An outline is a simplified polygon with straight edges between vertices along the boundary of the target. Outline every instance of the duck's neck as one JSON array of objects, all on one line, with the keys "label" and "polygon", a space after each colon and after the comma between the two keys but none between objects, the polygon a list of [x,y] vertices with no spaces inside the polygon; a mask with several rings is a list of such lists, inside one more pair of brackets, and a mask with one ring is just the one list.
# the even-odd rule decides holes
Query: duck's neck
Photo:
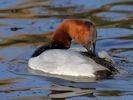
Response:
[{"label": "duck's neck", "polygon": [[54,32],[52,36],[51,44],[54,45],[58,45],[59,44],[63,46],[64,46],[65,49],[69,48],[71,44],[71,40],[72,40],[67,31],[67,29],[66,25],[61,24]]}]

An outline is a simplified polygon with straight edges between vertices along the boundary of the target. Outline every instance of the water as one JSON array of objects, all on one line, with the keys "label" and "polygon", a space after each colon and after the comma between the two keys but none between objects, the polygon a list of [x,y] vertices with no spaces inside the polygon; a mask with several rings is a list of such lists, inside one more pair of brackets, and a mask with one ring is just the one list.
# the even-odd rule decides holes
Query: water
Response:
[{"label": "water", "polygon": [[[0,70],[0,100],[52,100],[88,100],[133,100],[133,1],[131,0],[82,0],[0,0]],[[37,76],[31,75],[26,71],[27,67],[27,62],[34,50],[40,45],[49,42],[51,34],[57,27],[65,18],[85,18],[89,19],[95,23],[97,27],[98,34],[97,47],[97,51],[104,50],[108,52],[113,58],[119,67],[127,71],[129,73],[125,73],[116,75],[111,79],[102,80],[98,80],[94,82],[75,82],[46,76],[44,77]],[[77,46],[75,43],[73,46]]]}]

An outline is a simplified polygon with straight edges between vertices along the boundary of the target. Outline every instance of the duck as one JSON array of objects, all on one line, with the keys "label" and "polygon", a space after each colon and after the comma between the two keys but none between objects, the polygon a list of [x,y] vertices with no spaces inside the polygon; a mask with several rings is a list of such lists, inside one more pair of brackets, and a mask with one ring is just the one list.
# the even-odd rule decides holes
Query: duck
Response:
[{"label": "duck", "polygon": [[[43,45],[38,48],[34,52],[28,62],[28,65],[30,69],[39,71],[55,75],[59,75],[75,77],[80,77],[99,78],[103,78],[111,76],[116,70],[116,68],[112,66],[111,62],[110,62],[106,60],[108,56],[108,54],[106,54],[107,56],[103,57],[97,56],[95,50],[96,43],[97,33],[95,25],[91,21],[87,20],[77,19],[65,19],[57,28],[53,33],[51,39],[50,43]],[[77,43],[82,45],[85,49],[85,51],[83,52],[74,50],[70,48],[72,40],[73,41],[74,41]]]}]

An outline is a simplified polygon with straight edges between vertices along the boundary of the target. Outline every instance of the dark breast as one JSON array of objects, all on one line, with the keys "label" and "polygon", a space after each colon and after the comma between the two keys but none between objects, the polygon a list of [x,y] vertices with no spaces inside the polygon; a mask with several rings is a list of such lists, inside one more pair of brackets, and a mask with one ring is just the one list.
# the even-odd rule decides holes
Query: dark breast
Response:
[{"label": "dark breast", "polygon": [[54,49],[65,49],[65,48],[62,44],[56,43],[58,44],[52,44],[51,43],[43,45],[38,48],[36,49],[38,50],[35,50],[31,57],[36,57],[40,55],[42,53],[47,50]]},{"label": "dark breast", "polygon": [[38,48],[36,49],[38,50],[35,50],[31,57],[37,57],[38,56],[43,52],[50,49],[51,48],[50,44],[45,44],[47,45],[43,45]]}]

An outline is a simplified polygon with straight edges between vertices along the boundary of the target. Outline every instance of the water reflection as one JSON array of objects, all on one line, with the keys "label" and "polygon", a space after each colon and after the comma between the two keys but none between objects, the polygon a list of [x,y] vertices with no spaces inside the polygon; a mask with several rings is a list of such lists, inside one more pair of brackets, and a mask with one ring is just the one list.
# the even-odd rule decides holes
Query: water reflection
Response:
[{"label": "water reflection", "polygon": [[[8,79],[0,80],[0,87],[9,86],[16,84],[17,81],[21,81],[21,78],[17,77],[16,78],[12,78]],[[0,92],[1,92],[1,91],[0,90]]]},{"label": "water reflection", "polygon": [[[51,100],[62,100],[66,99],[70,100],[77,99],[75,100],[88,99],[92,99],[105,100],[110,99],[114,100],[123,99],[131,100],[133,97],[133,90],[132,86],[133,80],[133,70],[132,66],[133,62],[133,48],[132,43],[133,37],[132,33],[133,25],[133,1],[113,0],[109,1],[105,0],[100,1],[98,0],[75,0],[57,0],[1,0],[0,3],[0,70],[0,98],[3,100],[13,99],[16,100],[42,100],[46,99]],[[62,20],[66,18],[84,18],[92,20],[96,24],[98,32],[97,51],[101,50],[105,50],[109,52],[119,66],[120,66],[130,73],[119,74],[113,77],[113,79],[101,80],[90,82],[74,82],[57,78],[46,76],[43,77],[31,75],[26,71],[27,67],[27,61],[36,47],[39,45],[47,43],[50,41],[51,34],[62,21]],[[77,46],[75,43],[73,46]]]},{"label": "water reflection", "polygon": [[26,34],[24,35],[22,34],[11,37],[5,38],[1,38],[1,40],[0,47],[12,45],[25,43],[24,47],[25,46],[29,44],[35,44],[44,43],[42,44],[48,43],[49,40],[50,42],[51,33],[44,33],[46,34],[41,34],[37,35],[36,33],[36,35],[32,35]]}]

